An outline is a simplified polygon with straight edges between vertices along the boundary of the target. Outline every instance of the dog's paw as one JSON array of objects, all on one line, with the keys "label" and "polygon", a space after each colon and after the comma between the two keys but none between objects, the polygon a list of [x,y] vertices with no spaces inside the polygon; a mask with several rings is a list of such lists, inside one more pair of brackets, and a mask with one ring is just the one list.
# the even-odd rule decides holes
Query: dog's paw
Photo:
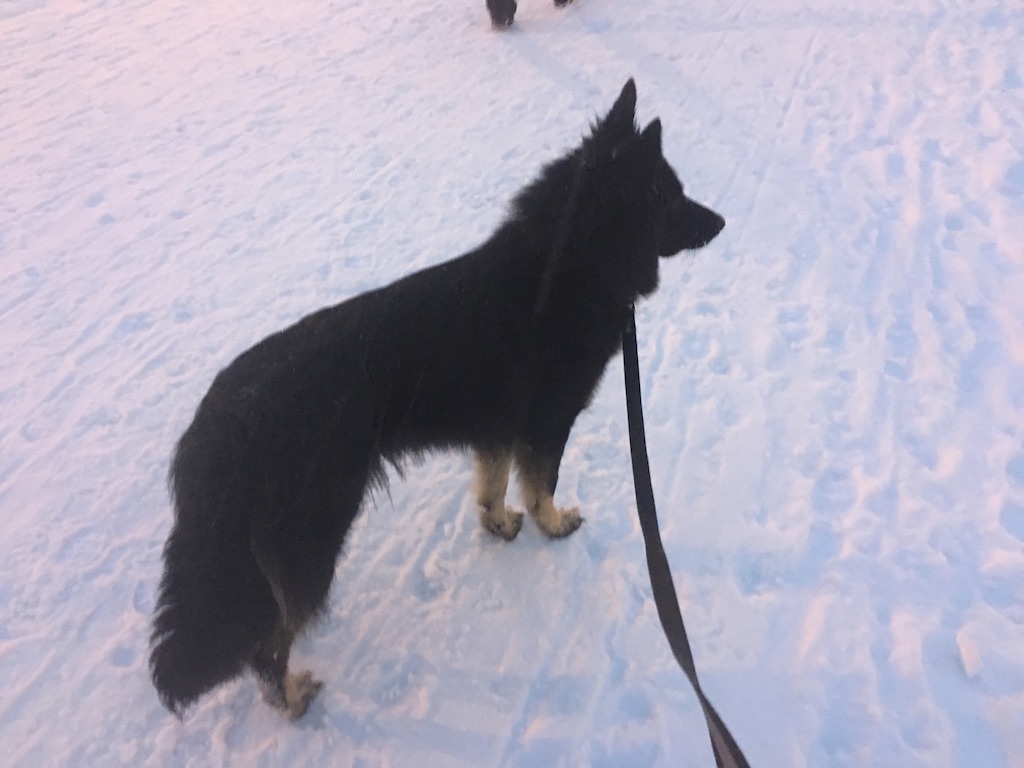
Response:
[{"label": "dog's paw", "polygon": [[554,3],[556,7],[563,7],[569,4],[573,0],[554,0]]},{"label": "dog's paw", "polygon": [[551,508],[547,514],[534,516],[539,528],[550,538],[555,539],[567,537],[578,529],[582,524],[584,520],[577,508],[566,510]]},{"label": "dog's paw", "polygon": [[304,671],[295,675],[286,676],[285,684],[287,701],[285,711],[290,720],[296,720],[304,715],[323,687],[323,683],[313,677],[311,671]]},{"label": "dog's paw", "polygon": [[513,541],[522,529],[524,514],[504,507],[500,513],[481,507],[480,514],[481,525],[491,534],[506,541]]},{"label": "dog's paw", "polygon": [[287,711],[288,705],[284,690],[268,683],[260,678],[258,683],[264,702],[276,709],[283,711]]}]

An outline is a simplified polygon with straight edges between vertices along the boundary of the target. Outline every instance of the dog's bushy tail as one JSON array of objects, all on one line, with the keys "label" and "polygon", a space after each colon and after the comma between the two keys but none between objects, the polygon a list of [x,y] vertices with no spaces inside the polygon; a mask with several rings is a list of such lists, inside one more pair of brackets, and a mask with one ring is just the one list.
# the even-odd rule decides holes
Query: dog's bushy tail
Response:
[{"label": "dog's bushy tail", "polygon": [[164,555],[165,567],[152,629],[150,664],[151,677],[163,704],[178,716],[201,695],[242,672],[273,622],[272,596],[250,553],[226,548],[224,544],[232,538],[245,542],[245,537],[221,537],[215,530],[216,523],[206,530],[183,524],[179,520],[166,545]]},{"label": "dog's bushy tail", "polygon": [[187,436],[179,445],[169,481],[175,502],[175,524],[164,549],[164,569],[152,626],[150,664],[151,677],[163,704],[178,716],[202,694],[242,673],[263,640],[271,634],[277,614],[270,585],[254,559],[245,515],[238,500],[232,501],[230,492],[209,492],[213,484],[199,481],[203,473],[182,465],[193,459],[205,461],[207,457],[190,455]]}]

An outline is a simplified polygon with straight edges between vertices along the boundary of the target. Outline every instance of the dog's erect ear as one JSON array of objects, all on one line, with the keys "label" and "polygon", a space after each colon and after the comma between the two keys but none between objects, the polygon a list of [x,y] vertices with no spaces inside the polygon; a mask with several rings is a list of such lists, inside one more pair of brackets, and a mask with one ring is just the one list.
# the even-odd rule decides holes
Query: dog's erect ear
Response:
[{"label": "dog's erect ear", "polygon": [[629,78],[623,87],[619,95],[608,116],[609,121],[613,121],[613,116],[617,119],[627,120],[632,127],[634,116],[637,97],[637,93],[635,83],[633,79]]},{"label": "dog's erect ear", "polygon": [[623,87],[617,99],[605,118],[601,121],[598,127],[600,132],[605,135],[617,138],[634,132],[634,117],[637,94],[634,81],[631,77]]},{"label": "dog's erect ear", "polygon": [[641,140],[646,147],[658,155],[662,154],[662,128],[660,118],[655,118],[643,131],[641,135]]}]

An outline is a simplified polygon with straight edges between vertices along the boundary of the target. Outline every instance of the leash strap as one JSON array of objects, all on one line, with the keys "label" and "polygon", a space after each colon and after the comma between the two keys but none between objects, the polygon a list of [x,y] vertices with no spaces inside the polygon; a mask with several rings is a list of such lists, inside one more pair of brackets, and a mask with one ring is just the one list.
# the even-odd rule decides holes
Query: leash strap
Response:
[{"label": "leash strap", "polygon": [[644,539],[653,595],[660,621],[673,653],[696,693],[706,719],[717,768],[749,768],[749,764],[733,737],[701,689],[667,559],[660,536],[647,454],[643,419],[634,308],[631,307],[622,340],[629,435],[638,515]]}]

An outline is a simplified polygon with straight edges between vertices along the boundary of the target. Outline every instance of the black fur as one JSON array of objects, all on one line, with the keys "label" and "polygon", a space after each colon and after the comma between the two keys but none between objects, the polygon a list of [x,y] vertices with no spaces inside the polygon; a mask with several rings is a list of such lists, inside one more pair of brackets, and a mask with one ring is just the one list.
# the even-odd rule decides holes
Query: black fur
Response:
[{"label": "black fur", "polygon": [[[151,673],[163,703],[177,714],[205,692],[249,668],[256,672],[268,701],[297,718],[320,687],[309,675],[287,676],[291,641],[325,606],[337,558],[369,485],[383,478],[384,464],[426,450],[471,447],[481,455],[509,455],[547,498],[554,491],[562,452],[574,420],[590,399],[619,339],[630,303],[656,290],[659,258],[705,245],[724,227],[723,218],[686,197],[675,174],[661,154],[661,124],[656,120],[641,133],[634,126],[635,87],[630,79],[612,109],[578,148],[551,164],[516,198],[507,221],[478,249],[311,315],[254,345],[218,374],[177,446],[169,474],[176,516],[164,553],[165,566],[152,633]],[[576,529],[576,522],[550,535],[564,535]],[[517,526],[499,533],[513,539]]]},{"label": "black fur", "polygon": [[487,7],[490,15],[493,27],[500,30],[508,27],[512,25],[517,7],[516,0],[486,0]]}]

